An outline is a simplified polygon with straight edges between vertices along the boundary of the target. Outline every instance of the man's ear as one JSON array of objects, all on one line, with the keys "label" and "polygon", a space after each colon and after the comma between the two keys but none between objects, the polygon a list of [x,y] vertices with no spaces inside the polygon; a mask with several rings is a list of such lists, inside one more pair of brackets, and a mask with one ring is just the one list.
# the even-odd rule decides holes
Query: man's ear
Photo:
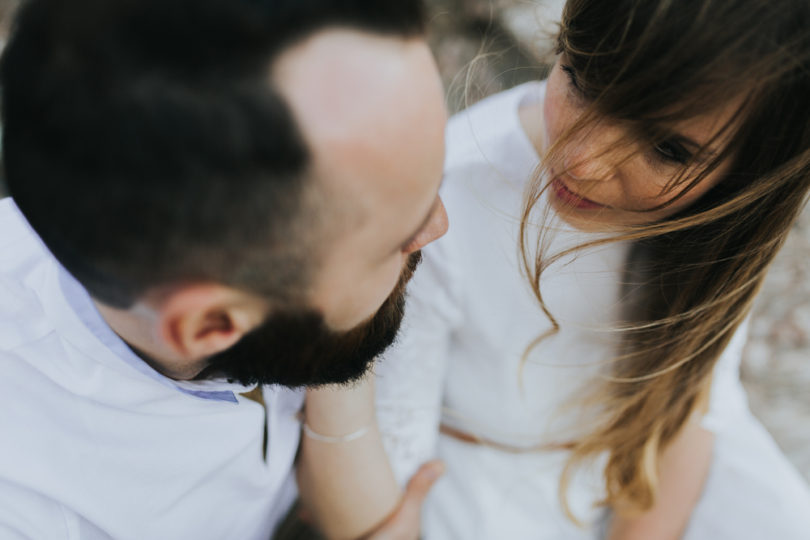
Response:
[{"label": "man's ear", "polygon": [[173,350],[179,357],[191,360],[197,360],[214,355],[229,348],[261,323],[267,310],[264,300],[220,284],[194,284],[175,288],[164,297],[157,308],[159,333],[166,346]]}]

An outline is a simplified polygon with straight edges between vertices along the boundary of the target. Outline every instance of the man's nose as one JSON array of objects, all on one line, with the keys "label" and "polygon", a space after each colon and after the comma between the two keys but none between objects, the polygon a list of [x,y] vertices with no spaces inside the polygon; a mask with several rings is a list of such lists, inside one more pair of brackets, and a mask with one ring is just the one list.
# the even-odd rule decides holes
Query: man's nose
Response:
[{"label": "man's nose", "polygon": [[441,198],[438,198],[437,203],[426,226],[420,232],[408,248],[407,253],[411,253],[423,248],[425,246],[443,236],[448,231],[449,223],[447,213]]}]

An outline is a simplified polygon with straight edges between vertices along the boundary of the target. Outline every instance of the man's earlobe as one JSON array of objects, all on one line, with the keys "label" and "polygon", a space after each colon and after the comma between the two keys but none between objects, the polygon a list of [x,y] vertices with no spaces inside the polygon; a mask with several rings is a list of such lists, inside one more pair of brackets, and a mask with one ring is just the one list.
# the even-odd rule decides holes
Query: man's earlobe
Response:
[{"label": "man's earlobe", "polygon": [[170,293],[164,300],[158,310],[160,319],[159,328],[162,340],[180,357],[190,360],[197,360],[209,357],[231,347],[260,323],[264,315],[264,308],[262,302],[242,292],[217,284],[202,284],[181,287]]}]

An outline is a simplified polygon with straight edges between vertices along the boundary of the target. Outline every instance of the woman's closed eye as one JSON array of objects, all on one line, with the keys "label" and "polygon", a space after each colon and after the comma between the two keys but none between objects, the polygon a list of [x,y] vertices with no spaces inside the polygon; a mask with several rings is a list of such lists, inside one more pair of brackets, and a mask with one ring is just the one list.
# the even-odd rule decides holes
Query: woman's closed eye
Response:
[{"label": "woman's closed eye", "polygon": [[578,80],[576,72],[572,66],[565,64],[560,63],[561,70],[565,73],[569,81],[569,85],[574,92],[576,94],[580,97],[584,97],[584,93],[583,89]]},{"label": "woman's closed eye", "polygon": [[654,149],[658,158],[664,161],[677,164],[684,165],[692,159],[692,153],[686,149],[683,145],[676,140],[665,140],[655,145]]}]

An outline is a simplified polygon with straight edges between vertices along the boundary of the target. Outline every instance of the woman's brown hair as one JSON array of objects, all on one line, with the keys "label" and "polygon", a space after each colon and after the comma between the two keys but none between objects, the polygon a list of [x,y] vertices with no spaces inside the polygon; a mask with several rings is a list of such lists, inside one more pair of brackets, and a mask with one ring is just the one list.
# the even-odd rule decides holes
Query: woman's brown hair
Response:
[{"label": "woman's brown hair", "polygon": [[[620,511],[644,511],[654,504],[657,488],[657,464],[661,453],[691,417],[706,406],[714,364],[745,317],[768,268],[805,203],[810,184],[810,0],[568,0],[557,41],[589,105],[574,126],[549,148],[541,169],[556,161],[565,143],[605,118],[627,125],[630,142],[655,145],[671,125],[718,109],[737,98],[741,104],[735,116],[716,136],[725,142],[725,149],[702,164],[688,163],[667,188],[689,190],[724,161],[731,164],[720,182],[691,206],[659,222],[624,228],[611,239],[592,242],[576,249],[623,239],[631,245],[625,265],[622,296],[625,319],[620,323],[621,341],[611,374],[586,401],[598,405],[599,421],[575,442],[561,487],[563,494],[574,466],[605,453],[606,504]],[[552,262],[572,252],[544,254],[542,234],[534,235],[535,214],[547,185],[542,174],[530,186],[521,226],[521,251],[535,294],[544,307],[539,277]]]}]

